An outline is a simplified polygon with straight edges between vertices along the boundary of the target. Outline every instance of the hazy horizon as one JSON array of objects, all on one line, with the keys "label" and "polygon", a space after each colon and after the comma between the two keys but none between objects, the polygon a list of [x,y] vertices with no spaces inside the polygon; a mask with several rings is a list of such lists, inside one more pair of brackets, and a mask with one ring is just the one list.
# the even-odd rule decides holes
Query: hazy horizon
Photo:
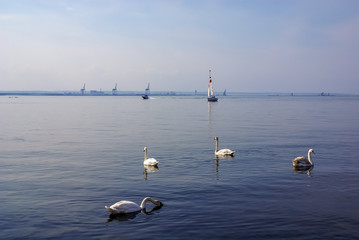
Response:
[{"label": "hazy horizon", "polygon": [[191,92],[195,90],[202,92],[207,91],[208,69],[212,70],[215,92],[222,92],[226,89],[230,92],[281,92],[338,93],[359,94],[359,50],[357,46],[359,41],[359,1],[322,0],[314,1],[286,0],[252,1],[206,1],[202,0],[188,1],[110,1],[45,1],[41,0],[29,1],[22,0],[12,1],[0,0],[0,91],[77,91],[86,83],[86,89],[109,91],[117,84],[119,91],[143,91],[150,81],[152,91],[174,91]]},{"label": "hazy horizon", "polygon": [[[278,96],[321,96],[319,95],[328,96],[359,96],[359,93],[333,92],[277,92],[273,91],[261,92],[254,92],[232,91],[228,91],[225,88],[227,96],[253,95]],[[82,95],[80,90],[9,90],[0,90],[0,95],[32,95],[37,96],[45,95],[43,96],[56,95],[70,95],[68,96]],[[184,91],[180,90],[176,91],[170,90],[154,90],[149,93],[149,95],[168,96],[166,95],[173,96],[175,95],[180,96],[194,95],[203,96],[207,96],[207,91],[201,90]],[[85,91],[84,95],[97,95],[101,96],[102,94],[107,96],[113,94],[112,90],[108,89],[89,89]],[[141,95],[146,91],[140,90],[117,90],[114,95],[122,96]],[[222,97],[224,91],[214,91],[214,94],[218,97]]]}]

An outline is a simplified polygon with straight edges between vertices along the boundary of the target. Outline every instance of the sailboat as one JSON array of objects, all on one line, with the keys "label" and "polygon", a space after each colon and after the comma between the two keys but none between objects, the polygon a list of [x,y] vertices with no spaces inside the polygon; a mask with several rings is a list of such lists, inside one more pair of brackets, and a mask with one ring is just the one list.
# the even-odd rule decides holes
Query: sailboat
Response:
[{"label": "sailboat", "polygon": [[86,90],[85,86],[85,82],[82,89],[80,89],[81,95],[84,95]]},{"label": "sailboat", "polygon": [[115,86],[112,90],[112,95],[117,95],[117,82]]},{"label": "sailboat", "polygon": [[148,86],[145,90],[145,94],[143,95],[142,96],[143,99],[149,99],[150,85],[150,83],[148,83]]},{"label": "sailboat", "polygon": [[209,70],[209,78],[208,93],[208,101],[211,102],[217,102],[218,100],[219,99],[215,97],[213,91],[212,81],[211,74],[211,70]]}]

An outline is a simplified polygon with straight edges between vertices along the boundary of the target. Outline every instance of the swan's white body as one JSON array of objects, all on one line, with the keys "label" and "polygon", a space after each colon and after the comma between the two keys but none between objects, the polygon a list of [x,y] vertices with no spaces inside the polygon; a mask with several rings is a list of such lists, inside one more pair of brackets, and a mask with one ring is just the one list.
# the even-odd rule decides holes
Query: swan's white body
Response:
[{"label": "swan's white body", "polygon": [[151,166],[157,166],[159,162],[156,159],[152,158],[147,158],[147,147],[145,147],[144,150],[145,154],[144,159],[144,165]]},{"label": "swan's white body", "polygon": [[157,206],[162,206],[162,204],[159,200],[155,200],[149,197],[145,197],[147,198],[144,198],[140,206],[137,204],[131,201],[125,201],[127,200],[120,201],[110,206],[111,207],[105,206],[105,208],[112,214],[123,214],[137,212],[142,211],[140,210],[145,209],[147,201],[148,202],[149,201],[156,205]]},{"label": "swan's white body", "polygon": [[315,154],[314,150],[313,149],[309,149],[308,154],[308,158],[303,157],[303,156],[293,159],[293,167],[297,167],[298,168],[302,167],[302,168],[306,167],[310,167],[314,166],[314,164],[311,157],[311,153]]},{"label": "swan's white body", "polygon": [[218,156],[234,156],[235,151],[233,151],[229,149],[224,149],[218,150],[218,137],[215,137],[214,140],[216,140],[216,144],[215,155]]}]

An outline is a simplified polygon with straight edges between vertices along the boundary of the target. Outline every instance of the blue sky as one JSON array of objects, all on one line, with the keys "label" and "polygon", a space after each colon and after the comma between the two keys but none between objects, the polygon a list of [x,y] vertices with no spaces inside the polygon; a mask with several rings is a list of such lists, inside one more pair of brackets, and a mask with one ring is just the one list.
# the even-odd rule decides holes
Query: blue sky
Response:
[{"label": "blue sky", "polygon": [[355,0],[260,0],[229,0],[213,1],[209,0],[173,1],[165,0],[161,1],[139,0],[128,1],[102,0],[53,1],[41,0],[0,0],[0,90],[79,90],[85,82],[88,89],[111,90],[117,82],[120,91],[143,90],[150,81],[152,91],[207,91],[208,69],[212,69],[215,91],[258,92],[310,92],[359,93],[359,1]]}]

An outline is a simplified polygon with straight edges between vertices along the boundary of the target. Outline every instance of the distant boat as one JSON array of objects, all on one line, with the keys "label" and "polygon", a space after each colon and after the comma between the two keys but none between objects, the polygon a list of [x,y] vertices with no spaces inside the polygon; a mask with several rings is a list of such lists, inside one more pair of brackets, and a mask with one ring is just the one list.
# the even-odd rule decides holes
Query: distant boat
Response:
[{"label": "distant boat", "polygon": [[212,81],[211,76],[211,70],[209,70],[209,78],[208,93],[208,101],[211,102],[217,102],[218,100],[219,99],[215,97],[213,91]]},{"label": "distant boat", "polygon": [[112,90],[112,95],[117,95],[117,82],[115,86]]},{"label": "distant boat", "polygon": [[80,89],[81,95],[84,95],[86,90],[85,85],[86,84],[84,84],[82,89]]},{"label": "distant boat", "polygon": [[226,93],[226,88],[223,93],[223,96],[227,96]]},{"label": "distant boat", "polygon": [[143,99],[149,99],[150,85],[150,83],[148,83],[148,86],[145,90],[145,94],[143,95],[142,96]]}]

